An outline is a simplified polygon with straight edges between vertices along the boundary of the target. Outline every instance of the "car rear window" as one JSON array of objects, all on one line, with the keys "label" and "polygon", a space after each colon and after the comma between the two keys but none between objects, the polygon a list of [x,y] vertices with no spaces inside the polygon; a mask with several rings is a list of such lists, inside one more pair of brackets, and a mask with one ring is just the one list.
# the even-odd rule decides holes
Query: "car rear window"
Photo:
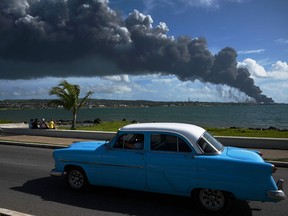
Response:
[{"label": "car rear window", "polygon": [[192,151],[188,144],[181,138],[173,135],[163,134],[152,134],[151,137],[151,144],[150,146],[151,150],[160,151],[181,152],[190,152]]},{"label": "car rear window", "polygon": [[205,132],[200,138],[197,143],[198,145],[204,153],[218,153],[222,151],[224,147],[220,142],[207,132]]}]

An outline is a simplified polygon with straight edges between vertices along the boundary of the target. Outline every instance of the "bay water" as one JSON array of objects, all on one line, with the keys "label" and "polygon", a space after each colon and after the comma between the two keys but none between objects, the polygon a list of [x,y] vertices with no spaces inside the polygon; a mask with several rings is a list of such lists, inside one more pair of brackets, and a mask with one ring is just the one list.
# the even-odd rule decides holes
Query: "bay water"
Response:
[{"label": "bay water", "polygon": [[[231,127],[254,128],[266,128],[273,127],[281,129],[288,129],[288,104],[257,105],[235,104],[222,104],[220,105],[176,106],[143,107],[101,108],[82,108],[79,113],[77,119],[79,121],[93,121],[98,118],[104,121],[122,120],[142,122],[178,122],[195,124],[204,127]],[[71,112],[64,109],[29,109],[25,110],[0,110],[0,120],[10,120],[14,122],[27,122],[31,119],[39,118],[40,119],[44,118],[48,120],[52,118],[55,120],[71,120],[72,116]]]}]

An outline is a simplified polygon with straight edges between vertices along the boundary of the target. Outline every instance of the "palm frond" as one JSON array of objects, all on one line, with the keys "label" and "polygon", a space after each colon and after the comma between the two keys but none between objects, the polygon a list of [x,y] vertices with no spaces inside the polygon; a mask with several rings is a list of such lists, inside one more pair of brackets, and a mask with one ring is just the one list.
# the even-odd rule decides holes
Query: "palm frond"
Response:
[{"label": "palm frond", "polygon": [[78,109],[84,105],[84,104],[87,100],[94,92],[92,91],[88,91],[90,92],[86,93],[86,95],[80,102],[78,106]]},{"label": "palm frond", "polygon": [[75,129],[76,121],[76,117],[79,109],[81,108],[88,98],[88,97],[92,95],[93,93],[92,91],[88,92],[82,100],[79,99],[80,91],[80,86],[71,84],[65,80],[62,80],[59,84],[58,86],[54,87],[49,91],[49,95],[55,95],[59,98],[49,102],[50,105],[54,104],[52,105],[62,106],[66,109],[72,111],[73,115],[73,122],[71,128]]}]

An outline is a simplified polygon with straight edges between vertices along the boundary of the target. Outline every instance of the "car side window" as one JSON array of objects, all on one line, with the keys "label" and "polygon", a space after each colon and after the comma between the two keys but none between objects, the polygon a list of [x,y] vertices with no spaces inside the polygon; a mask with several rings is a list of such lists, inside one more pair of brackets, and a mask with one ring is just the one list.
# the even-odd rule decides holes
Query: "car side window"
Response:
[{"label": "car side window", "polygon": [[144,134],[124,134],[120,136],[119,136],[113,147],[113,148],[120,149],[127,149],[142,150],[144,147]]},{"label": "car side window", "polygon": [[180,152],[190,152],[192,151],[188,144],[181,138],[177,136],[165,134],[152,134],[151,136],[151,140],[150,147],[152,151],[161,151]]}]

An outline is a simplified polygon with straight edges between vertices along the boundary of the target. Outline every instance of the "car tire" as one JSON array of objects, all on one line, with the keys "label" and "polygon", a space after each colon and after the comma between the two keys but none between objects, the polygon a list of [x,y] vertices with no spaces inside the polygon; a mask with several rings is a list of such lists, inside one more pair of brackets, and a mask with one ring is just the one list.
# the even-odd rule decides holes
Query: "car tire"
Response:
[{"label": "car tire", "polygon": [[194,199],[196,199],[197,204],[204,210],[210,213],[221,213],[227,210],[230,204],[230,198],[225,192],[218,190],[216,190],[204,188],[196,191],[195,191],[194,195]]},{"label": "car tire", "polygon": [[74,190],[77,191],[78,191],[82,190],[86,188],[88,184],[87,178],[85,173],[81,168],[77,167],[71,167],[67,172],[66,180],[69,187]]}]

